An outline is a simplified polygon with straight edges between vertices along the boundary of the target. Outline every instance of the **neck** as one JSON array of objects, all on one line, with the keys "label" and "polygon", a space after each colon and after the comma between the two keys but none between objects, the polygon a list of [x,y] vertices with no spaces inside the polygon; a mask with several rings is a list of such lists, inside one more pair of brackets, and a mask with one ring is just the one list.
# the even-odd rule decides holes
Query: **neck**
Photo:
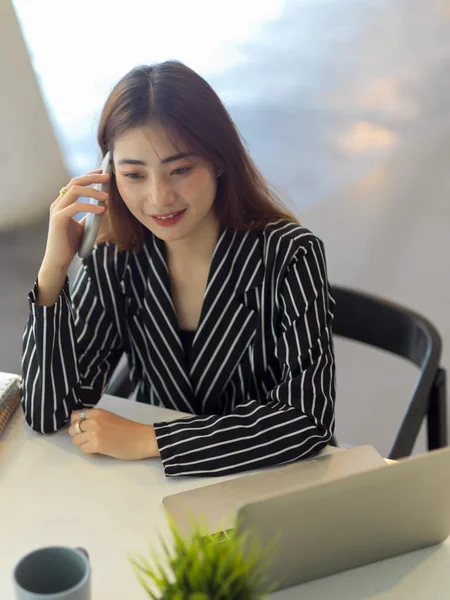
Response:
[{"label": "neck", "polygon": [[202,223],[201,227],[195,230],[190,236],[174,242],[166,242],[167,257],[170,263],[186,266],[190,265],[210,263],[216,246],[219,234],[220,226],[218,221],[214,215],[210,212],[210,216]]}]

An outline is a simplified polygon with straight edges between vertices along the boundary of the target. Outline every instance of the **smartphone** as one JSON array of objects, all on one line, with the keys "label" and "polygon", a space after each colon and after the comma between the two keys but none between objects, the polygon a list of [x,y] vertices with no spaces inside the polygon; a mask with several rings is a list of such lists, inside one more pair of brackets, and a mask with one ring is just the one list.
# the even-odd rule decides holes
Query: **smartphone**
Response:
[{"label": "smartphone", "polygon": [[[98,235],[102,215],[90,213],[88,213],[84,225],[84,232],[78,253],[81,258],[86,258],[91,251],[94,245]],[[112,170],[112,162],[109,150],[104,157],[101,164],[102,174],[105,173],[111,174]],[[92,188],[105,192],[109,192],[109,182],[105,184],[94,184]],[[102,204],[97,200],[90,197],[90,204],[98,205]]]}]

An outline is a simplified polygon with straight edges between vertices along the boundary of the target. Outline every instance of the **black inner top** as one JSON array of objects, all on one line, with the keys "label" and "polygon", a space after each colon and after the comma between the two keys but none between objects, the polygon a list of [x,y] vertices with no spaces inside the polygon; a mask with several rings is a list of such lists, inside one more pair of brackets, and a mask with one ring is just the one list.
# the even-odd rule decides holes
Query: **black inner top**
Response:
[{"label": "black inner top", "polygon": [[180,337],[184,350],[187,362],[190,363],[190,356],[192,345],[196,331],[180,330]]}]

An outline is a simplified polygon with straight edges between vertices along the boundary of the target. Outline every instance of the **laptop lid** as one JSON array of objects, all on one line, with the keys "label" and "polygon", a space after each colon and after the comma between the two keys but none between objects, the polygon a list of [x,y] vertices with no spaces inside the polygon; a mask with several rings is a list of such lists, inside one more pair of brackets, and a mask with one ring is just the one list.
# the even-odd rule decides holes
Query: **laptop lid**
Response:
[{"label": "laptop lid", "polygon": [[193,522],[204,524],[205,533],[213,533],[219,530],[228,529],[234,526],[238,508],[243,504],[257,500],[272,492],[279,494],[308,485],[314,485],[337,478],[341,478],[366,469],[385,465],[385,461],[373,446],[361,446],[346,450],[335,450],[331,453],[280,467],[269,469],[172,495],[163,498],[163,504],[182,535],[188,537],[192,532]]},{"label": "laptop lid", "polygon": [[278,536],[278,551],[266,572],[270,580],[279,583],[279,589],[322,577],[438,543],[446,539],[450,532],[450,447],[409,458],[384,467],[353,474],[347,477],[305,487],[283,494],[278,494],[248,503],[239,509],[238,534],[247,530],[266,547]]}]

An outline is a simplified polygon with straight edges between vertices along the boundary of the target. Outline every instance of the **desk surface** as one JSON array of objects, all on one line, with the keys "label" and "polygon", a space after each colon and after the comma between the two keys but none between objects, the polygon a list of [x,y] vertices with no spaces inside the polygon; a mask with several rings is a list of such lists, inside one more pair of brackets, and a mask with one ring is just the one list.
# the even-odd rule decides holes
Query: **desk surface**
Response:
[{"label": "desk surface", "polygon": [[[146,595],[138,583],[128,561],[128,553],[148,553],[149,546],[158,548],[157,533],[167,531],[161,499],[165,495],[208,484],[211,480],[196,478],[179,478],[167,479],[164,475],[159,459],[137,462],[124,462],[101,456],[84,456],[73,446],[66,430],[50,436],[37,435],[26,426],[19,410],[0,437],[0,495],[1,537],[0,599],[12,600],[11,575],[14,564],[22,555],[39,546],[56,545],[82,546],[89,550],[93,569],[93,600],[145,600]],[[450,598],[450,540],[444,544],[305,584],[273,594],[271,600],[364,600],[422,600],[427,597],[437,600]],[[103,407],[144,422],[150,416],[149,408],[133,403],[131,415],[129,402],[106,396]],[[152,420],[175,418],[178,413],[153,408]]]}]

